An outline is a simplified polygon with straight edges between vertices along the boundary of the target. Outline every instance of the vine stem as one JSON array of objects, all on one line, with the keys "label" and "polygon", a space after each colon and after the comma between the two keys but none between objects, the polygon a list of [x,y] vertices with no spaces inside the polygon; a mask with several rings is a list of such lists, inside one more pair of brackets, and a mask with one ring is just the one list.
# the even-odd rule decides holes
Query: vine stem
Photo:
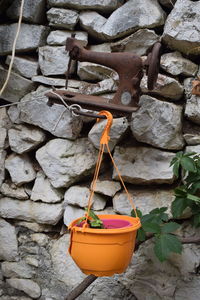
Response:
[{"label": "vine stem", "polygon": [[[69,293],[65,299],[66,300],[73,300],[75,299],[85,291],[89,285],[93,283],[98,277],[97,277],[94,275],[89,275],[77,286]],[[200,244],[200,236],[196,237],[179,237],[180,242],[183,244]],[[141,244],[142,244],[147,240],[152,238],[153,236],[153,234],[148,234],[145,241],[140,242],[136,242],[135,252],[137,250]]]}]

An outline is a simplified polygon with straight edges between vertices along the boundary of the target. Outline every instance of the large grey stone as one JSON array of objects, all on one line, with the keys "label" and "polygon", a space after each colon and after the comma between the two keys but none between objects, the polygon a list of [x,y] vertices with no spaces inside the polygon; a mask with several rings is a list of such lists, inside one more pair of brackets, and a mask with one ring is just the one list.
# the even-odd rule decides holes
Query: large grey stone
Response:
[{"label": "large grey stone", "polygon": [[57,189],[56,189],[51,185],[49,181],[46,177],[42,171],[40,171],[39,173],[38,171],[35,181],[31,194],[31,200],[36,201],[42,201],[48,203],[53,203],[60,202],[63,198],[63,193]]},{"label": "large grey stone", "polygon": [[[79,207],[83,208],[88,206],[88,202],[90,194],[90,189],[86,187],[76,185],[69,188],[65,193],[64,197],[65,203],[67,203],[71,205],[79,206]],[[92,200],[92,209],[97,210],[102,210],[105,208],[106,202],[106,198],[101,195],[94,193]]]},{"label": "large grey stone", "polygon": [[20,117],[21,121],[38,126],[43,129],[51,133],[55,136],[71,139],[76,139],[78,136],[82,128],[82,122],[80,118],[73,117],[69,112],[64,106],[59,104],[55,104],[51,106],[48,105],[48,98],[41,94],[36,93],[32,93],[25,96],[22,100],[19,106],[20,112]]},{"label": "large grey stone", "polygon": [[151,94],[161,96],[173,100],[171,101],[176,101],[182,98],[184,90],[183,86],[179,83],[179,81],[171,77],[165,75],[159,74],[158,77],[156,84],[154,89],[150,91],[147,88],[147,78],[146,74],[145,77],[144,75],[141,81],[141,88],[143,93],[146,93],[151,92]]},{"label": "large grey stone", "polygon": [[33,167],[31,159],[27,156],[27,154],[20,155],[13,153],[10,155],[9,155],[5,161],[5,167],[8,171],[11,177],[13,183],[14,183],[18,185],[22,185],[23,183],[30,182],[34,180],[36,176],[36,173]]},{"label": "large grey stone", "polygon": [[115,77],[117,73],[113,70],[105,66],[93,63],[87,62],[79,62],[78,65],[78,69],[77,73],[81,80],[90,81],[100,81],[106,79]]},{"label": "large grey stone", "polygon": [[[1,96],[1,98],[10,102],[14,102],[18,101],[25,95],[31,91],[34,90],[35,86],[35,84],[30,80],[23,77],[16,73],[12,72],[11,71],[11,75],[7,85],[4,91]],[[5,81],[8,71],[5,69],[0,65],[0,85],[3,86],[3,84]]]},{"label": "large grey stone", "polygon": [[10,225],[10,223],[6,222],[4,219],[0,218],[0,245],[1,243],[0,252],[0,260],[13,261],[17,261],[18,259],[18,245],[16,233],[15,228],[14,226]]},{"label": "large grey stone", "polygon": [[51,9],[47,11],[47,18],[49,22],[49,25],[53,27],[69,29],[69,30],[73,30],[78,21],[78,16],[79,18],[78,12],[72,10],[60,8],[51,8]]},{"label": "large grey stone", "polygon": [[[39,25],[22,24],[21,27],[19,36],[16,45],[16,53],[19,52],[25,52],[34,50],[41,46],[45,45],[47,34],[48,36],[49,31],[48,27],[40,25]],[[15,35],[17,27],[17,23],[13,23],[15,24],[4,25],[0,25],[0,38],[2,42],[1,41],[0,48],[0,55],[4,55],[9,54],[12,52],[12,48]]]},{"label": "large grey stone", "polygon": [[111,44],[112,53],[113,52],[132,52],[140,56],[145,55],[148,49],[152,46],[159,40],[159,36],[152,30],[146,29],[139,29],[134,33],[125,38],[124,39]]},{"label": "large grey stone", "polygon": [[[44,23],[45,17],[45,0],[37,0],[31,1],[33,0],[28,0],[24,2],[23,11],[23,20],[26,22],[40,24]],[[19,16],[19,10],[21,3],[21,1],[19,0],[14,0],[11,5],[8,9],[6,13],[9,18],[14,20],[18,20]]]},{"label": "large grey stone", "polygon": [[64,46],[45,46],[39,48],[39,63],[42,74],[46,76],[53,75],[64,75],[67,70],[67,68],[69,60],[69,56],[68,56]]},{"label": "large grey stone", "polygon": [[[174,199],[174,194],[173,190],[163,189],[149,188],[145,190],[143,190],[136,188],[130,188],[129,192],[132,198],[133,202],[135,206],[136,207],[141,210],[143,214],[147,214],[152,210],[158,207],[168,207],[168,212],[170,212],[170,210],[171,204]],[[132,209],[133,209],[129,201],[125,192],[121,192],[123,193],[118,193],[114,196],[113,201],[113,207],[115,212],[121,214],[130,215]]]},{"label": "large grey stone", "polygon": [[59,30],[54,30],[56,31],[51,31],[47,38],[47,44],[51,45],[52,46],[58,46],[65,45],[66,41],[66,40],[69,36],[70,38],[72,33],[75,34],[75,37],[77,41],[78,41],[80,45],[84,47],[87,45],[88,41],[88,36],[87,32],[81,31],[75,31]]},{"label": "large grey stone", "polygon": [[200,3],[199,1],[181,0],[177,0],[175,4],[174,8],[169,15],[166,21],[164,29],[163,37],[163,41],[171,48],[179,51],[185,54],[187,54],[195,48],[200,46],[200,26],[199,17]]},{"label": "large grey stone", "polygon": [[104,94],[106,93],[113,92],[117,90],[117,86],[115,81],[111,78],[107,79],[105,79],[97,83],[89,83],[83,82],[80,84],[79,91],[81,94],[98,95]]},{"label": "large grey stone", "polygon": [[[129,126],[127,119],[124,117],[120,118],[117,118],[113,119],[113,121],[111,129],[109,134],[110,138],[109,142],[108,144],[111,151],[113,150],[115,146],[123,137],[125,133],[126,133]],[[106,120],[102,120],[101,122],[95,123],[95,124],[90,131],[88,135],[89,140],[90,140],[95,147],[95,148],[99,149],[100,145],[100,139],[101,137],[107,122]],[[107,152],[106,146],[105,148],[105,152]]]},{"label": "large grey stone", "polygon": [[180,74],[187,76],[195,76],[198,70],[198,65],[197,65],[191,61],[185,58],[177,51],[175,51],[175,52],[163,54],[161,57],[160,65],[162,69],[169,73],[173,75],[182,75]]},{"label": "large grey stone", "polygon": [[14,199],[8,198],[1,198],[0,201],[0,216],[6,218],[22,220],[37,222],[43,224],[50,224],[55,225],[61,219],[63,211],[62,205],[61,204],[57,204],[37,203],[35,202],[30,200],[22,201]]},{"label": "large grey stone", "polygon": [[77,206],[69,205],[65,203],[64,219],[63,220],[65,225],[68,226],[69,226],[72,221],[79,218],[84,216],[85,215],[85,211],[84,209]]},{"label": "large grey stone", "polygon": [[182,149],[184,145],[184,142],[182,134],[182,107],[171,103],[161,101],[146,95],[143,95],[140,99],[139,103],[140,107],[138,111],[132,114],[133,118],[131,124],[131,129],[135,138],[139,141],[149,144],[153,146],[165,149],[173,150],[178,149]]},{"label": "large grey stone", "polygon": [[104,13],[106,12],[107,13],[111,12],[118,8],[122,3],[123,5],[123,0],[100,0],[102,1],[94,0],[52,0],[48,0],[48,4],[51,6],[64,7],[69,8],[73,8],[79,10],[85,10],[89,9],[91,10],[100,11]]},{"label": "large grey stone", "polygon": [[92,174],[96,161],[97,155],[97,151],[90,142],[86,138],[82,138],[75,141],[71,141],[62,139],[56,139],[52,140],[45,145],[36,152],[36,158],[41,166],[44,172],[49,179],[52,185],[56,188],[63,187],[67,187],[83,178],[88,175]]},{"label": "large grey stone", "polygon": [[34,281],[29,279],[11,278],[12,279],[7,279],[6,282],[12,287],[18,290],[22,291],[29,296],[34,299],[39,298],[41,294],[41,290],[39,285]]},{"label": "large grey stone", "polygon": [[102,30],[103,35],[108,39],[114,39],[119,37],[126,36],[131,33],[141,28],[151,28],[158,27],[164,24],[165,18],[165,14],[164,12],[156,0],[150,1],[147,6],[146,0],[129,0],[122,6],[113,12],[103,27]]},{"label": "large grey stone", "polygon": [[[64,89],[66,81],[67,80],[60,78],[48,77],[40,75],[36,76],[34,76],[32,77],[32,81],[35,82],[46,85],[50,86],[59,87],[63,87]],[[69,85],[68,86],[69,88]]]},{"label": "large grey stone", "polygon": [[[20,75],[25,77],[27,78],[31,78],[39,73],[39,66],[38,61],[32,58],[30,58],[27,56],[15,56],[14,62],[13,65],[12,70]],[[9,65],[11,60],[11,55],[7,56],[6,63],[7,64]]]},{"label": "large grey stone", "polygon": [[102,31],[102,29],[107,20],[107,19],[98,13],[94,11],[85,11],[80,13],[79,20],[81,27],[86,31],[92,36],[96,38],[101,40],[106,41],[106,39],[103,34]]},{"label": "large grey stone", "polygon": [[21,262],[3,262],[1,266],[2,268],[2,272],[4,277],[8,277],[8,278],[12,277],[19,278],[32,278],[35,273],[33,269],[23,261],[19,261]]},{"label": "large grey stone", "polygon": [[96,183],[95,192],[101,194],[111,197],[113,197],[116,193],[117,192],[121,189],[121,186],[119,182],[117,182],[109,180],[98,180]]},{"label": "large grey stone", "polygon": [[15,125],[14,127],[8,130],[8,134],[9,142],[12,152],[13,151],[19,154],[21,154],[29,151],[35,148],[43,142],[44,142],[45,138],[46,137],[44,132],[39,128],[28,125]]},{"label": "large grey stone", "polygon": [[193,95],[188,99],[187,100],[185,110],[184,115],[185,113],[186,118],[197,124],[200,124],[200,112],[199,97],[195,95]]},{"label": "large grey stone", "polygon": [[5,175],[5,164],[6,152],[4,150],[0,150],[0,187],[3,181],[4,181]]},{"label": "large grey stone", "polygon": [[24,187],[18,187],[14,184],[10,182],[3,183],[0,188],[0,193],[1,193],[5,196],[13,198],[16,198],[21,200],[25,200],[29,198],[28,194],[25,191]]},{"label": "large grey stone", "polygon": [[[169,152],[165,152],[157,149],[144,147],[127,147],[127,148],[116,146],[114,154],[114,159],[117,166],[124,181],[134,184],[154,184],[152,183],[161,184],[165,183],[170,184],[176,179],[173,174],[172,167],[170,167],[170,163],[173,157],[174,157],[174,153]],[[113,179],[119,180],[117,173],[115,169],[113,169]]]}]

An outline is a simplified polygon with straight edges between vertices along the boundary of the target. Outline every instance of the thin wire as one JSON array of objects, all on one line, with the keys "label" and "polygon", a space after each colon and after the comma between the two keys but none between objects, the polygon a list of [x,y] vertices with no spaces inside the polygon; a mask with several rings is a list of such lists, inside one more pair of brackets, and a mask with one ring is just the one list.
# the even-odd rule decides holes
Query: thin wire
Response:
[{"label": "thin wire", "polygon": [[0,96],[1,96],[5,89],[8,83],[11,73],[11,72],[13,65],[15,55],[16,45],[20,30],[22,19],[24,3],[24,0],[21,0],[20,12],[19,17],[17,29],[15,37],[13,44],[12,51],[11,61],[10,62],[8,71],[7,76],[2,88],[1,88],[0,92]]}]

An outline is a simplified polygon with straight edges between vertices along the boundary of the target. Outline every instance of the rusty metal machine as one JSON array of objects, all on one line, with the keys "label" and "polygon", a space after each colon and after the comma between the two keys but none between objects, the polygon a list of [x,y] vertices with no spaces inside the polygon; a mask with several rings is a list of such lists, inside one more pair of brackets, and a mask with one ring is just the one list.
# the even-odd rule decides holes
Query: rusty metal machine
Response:
[{"label": "rusty metal machine", "polygon": [[[47,95],[51,101],[55,102],[60,104],[59,95],[64,100],[67,105],[72,104],[77,104],[84,108],[97,111],[104,109],[110,111],[115,115],[119,116],[124,115],[129,115],[138,109],[138,103],[141,90],[140,89],[140,83],[143,76],[143,71],[145,68],[148,78],[147,84],[149,91],[154,88],[157,78],[160,64],[161,46],[160,42],[155,43],[148,55],[144,63],[141,58],[135,54],[126,52],[120,53],[114,53],[96,52],[88,50],[80,46],[78,41],[73,37],[69,37],[66,42],[66,49],[69,53],[70,58],[68,66],[68,70],[66,73],[66,90],[55,90],[54,93],[50,92]],[[118,88],[112,100],[99,96],[85,95],[78,93],[67,91],[68,78],[72,59],[73,60],[84,62],[90,62],[100,64],[113,69],[119,74],[119,83]]]}]

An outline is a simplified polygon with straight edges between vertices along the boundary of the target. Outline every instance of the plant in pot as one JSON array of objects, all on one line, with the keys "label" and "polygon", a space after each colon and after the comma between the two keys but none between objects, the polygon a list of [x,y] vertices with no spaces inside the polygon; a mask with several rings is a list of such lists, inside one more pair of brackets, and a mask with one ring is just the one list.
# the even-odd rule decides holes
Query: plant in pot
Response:
[{"label": "plant in pot", "polygon": [[[92,274],[96,276],[111,276],[116,273],[121,273],[125,271],[132,257],[134,250],[137,231],[140,228],[141,224],[131,197],[127,190],[112,156],[108,145],[109,137],[109,133],[112,123],[112,114],[106,111],[101,111],[99,115],[105,115],[107,119],[107,123],[100,140],[100,148],[93,179],[91,186],[91,190],[85,215],[83,218],[79,218],[71,222],[69,226],[71,237],[69,249],[69,253],[82,272],[86,274]],[[127,196],[135,212],[135,217],[120,215],[95,215],[91,208],[92,201],[101,164],[105,146],[106,147],[123,186],[127,194]]]}]

